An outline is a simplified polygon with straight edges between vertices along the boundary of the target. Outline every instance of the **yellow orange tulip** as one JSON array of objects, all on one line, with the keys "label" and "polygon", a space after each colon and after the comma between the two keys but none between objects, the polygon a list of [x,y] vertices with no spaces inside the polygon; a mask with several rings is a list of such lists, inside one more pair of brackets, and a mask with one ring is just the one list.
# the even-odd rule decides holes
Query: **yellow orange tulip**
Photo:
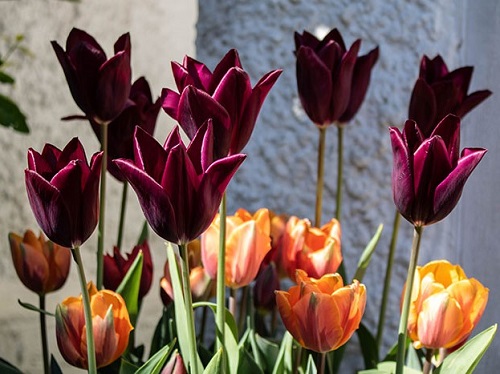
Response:
[{"label": "yellow orange tulip", "polygon": [[288,291],[276,291],[276,302],[284,325],[294,338],[304,347],[322,353],[337,349],[348,341],[354,332],[358,328],[365,309],[366,301],[366,287],[355,279],[351,285],[344,286],[342,278],[339,274],[327,274],[319,279],[310,278],[303,270],[297,270],[296,275],[297,286],[292,286]]},{"label": "yellow orange tulip", "polygon": [[487,304],[489,290],[474,278],[468,278],[462,268],[458,265],[453,265],[444,260],[437,260],[417,268],[414,280],[408,325],[408,333],[416,348],[426,347],[431,349],[446,348],[453,348],[463,343],[470,335],[472,331],[479,321]]}]

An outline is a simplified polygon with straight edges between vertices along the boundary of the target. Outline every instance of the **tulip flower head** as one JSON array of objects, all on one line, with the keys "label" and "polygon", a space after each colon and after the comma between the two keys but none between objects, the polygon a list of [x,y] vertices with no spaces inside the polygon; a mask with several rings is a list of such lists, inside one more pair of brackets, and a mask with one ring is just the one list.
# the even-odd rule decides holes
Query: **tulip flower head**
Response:
[{"label": "tulip flower head", "polygon": [[[130,322],[125,302],[119,294],[109,290],[98,291],[91,281],[88,285],[95,345],[97,368],[107,366],[119,358],[127,348],[130,332],[133,328]],[[71,365],[84,369],[88,369],[86,335],[83,302],[81,297],[69,297],[56,307],[56,334],[58,347],[64,359]]]},{"label": "tulip flower head", "polygon": [[18,276],[24,285],[29,289],[37,294],[42,295],[58,290],[63,286],[67,278],[69,272],[71,260],[71,254],[69,249],[46,240],[42,233],[37,237],[31,230],[27,230],[22,237],[14,233],[9,233],[9,240],[12,257],[15,269]]},{"label": "tulip flower head", "polygon": [[62,67],[73,98],[78,106],[88,118],[100,124],[107,124],[120,114],[127,102],[131,86],[131,77],[130,56],[131,52],[130,37],[128,33],[121,36],[114,45],[115,55],[107,60],[105,52],[93,37],[81,30],[73,28],[68,36],[66,43],[66,51],[56,42],[52,40],[52,46]]},{"label": "tulip flower head", "polygon": [[212,73],[204,64],[186,55],[182,65],[176,62],[172,62],[172,68],[175,80],[179,93],[169,89],[164,89],[162,95],[163,99],[163,108],[168,115],[177,120],[190,139],[194,137],[199,128],[208,118],[212,118],[214,125],[215,146],[216,158],[241,152],[248,142],[253,131],[258,114],[267,95],[281,73],[281,70],[274,70],[264,75],[252,89],[248,73],[242,67],[237,50],[231,49],[222,59]]},{"label": "tulip flower head", "polygon": [[25,171],[25,180],[28,197],[32,210],[39,225],[50,240],[64,247],[74,247],[79,246],[89,238],[97,224],[99,213],[99,183],[102,153],[96,153],[91,157],[90,167],[87,161],[84,148],[77,138],[73,138],[62,151],[50,144],[46,144],[41,154],[30,148],[28,152],[28,167]]},{"label": "tulip flower head", "polygon": [[419,77],[414,86],[410,100],[409,113],[409,119],[416,121],[425,138],[429,137],[432,132],[441,120],[448,114],[453,114],[461,118],[492,94],[490,90],[482,90],[467,94],[472,76],[473,70],[473,66],[467,66],[454,70],[450,72],[446,64],[440,55],[432,59],[424,55],[421,61]]},{"label": "tulip flower head", "polygon": [[152,137],[139,127],[136,128],[134,144],[134,161],[126,159],[113,160],[135,191],[144,214],[149,224],[158,235],[169,242],[177,244],[185,244],[197,238],[210,224],[217,211],[228,183],[246,156],[239,154],[213,161],[213,132],[210,120],[200,129],[187,148],[182,143],[178,127],[171,132],[163,147]]},{"label": "tulip flower head", "polygon": [[[239,209],[234,216],[230,216],[226,217],[226,237],[225,280],[226,286],[233,288],[237,288],[245,286],[251,283],[256,277],[262,262],[264,258],[271,248],[270,225],[270,218],[268,209],[262,207],[253,216],[247,211],[243,209]],[[216,279],[217,271],[218,255],[220,228],[220,217],[217,215],[211,225],[201,236],[202,258],[203,263],[206,270],[212,279]]]},{"label": "tulip flower head", "polygon": [[361,43],[360,39],[356,40],[348,51],[339,31],[335,27],[321,40],[305,30],[302,34],[295,32],[295,44],[297,84],[300,99],[303,107],[308,116],[317,126],[322,127],[328,126],[335,122],[345,123],[351,120],[359,109],[364,99],[370,81],[371,71],[378,58],[379,51],[377,47],[364,56],[357,57]]},{"label": "tulip flower head", "polygon": [[274,292],[280,289],[280,282],[278,273],[274,262],[270,262],[267,266],[262,269],[257,276],[255,284],[253,288],[253,298],[255,307],[261,311],[270,311],[274,309],[276,305],[276,298]]},{"label": "tulip flower head", "polygon": [[169,360],[162,370],[160,374],[188,374],[181,356],[176,350],[171,356]]},{"label": "tulip flower head", "polygon": [[435,349],[443,348],[452,349],[464,343],[480,320],[487,304],[489,290],[474,278],[468,278],[462,268],[458,265],[453,265],[445,260],[437,260],[417,268],[414,280],[408,323],[408,334],[417,349],[424,347]]},{"label": "tulip flower head", "polygon": [[281,317],[286,328],[291,334],[303,347],[322,353],[328,352],[337,349],[346,343],[358,328],[365,309],[366,301],[366,287],[355,279],[351,285],[344,286],[342,278],[339,274],[327,274],[318,279],[310,278],[303,270],[297,270],[296,275],[297,286],[293,286],[287,291],[276,291],[276,301]]},{"label": "tulip flower head", "polygon": [[450,213],[459,201],[465,182],[484,155],[487,150],[480,148],[465,148],[459,155],[460,135],[460,119],[453,115],[448,115],[438,124],[428,139],[425,138],[417,124],[410,120],[406,121],[403,132],[394,127],[390,128],[390,132],[393,152],[393,165],[392,184],[394,201],[399,212],[411,223],[416,226],[424,226],[440,221]]}]

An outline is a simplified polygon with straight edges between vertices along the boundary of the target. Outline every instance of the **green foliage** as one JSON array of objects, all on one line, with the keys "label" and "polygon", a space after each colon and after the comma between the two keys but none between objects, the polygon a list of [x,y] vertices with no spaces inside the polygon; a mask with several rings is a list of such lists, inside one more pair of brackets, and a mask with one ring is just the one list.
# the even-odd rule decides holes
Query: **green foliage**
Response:
[{"label": "green foliage", "polygon": [[361,282],[363,278],[367,268],[371,260],[372,255],[377,245],[382,233],[383,227],[380,223],[376,232],[364,250],[359,260],[356,272],[353,278]]},{"label": "green foliage", "polygon": [[176,341],[175,340],[170,343],[162,348],[157,352],[142,366],[134,373],[136,374],[159,374],[161,371],[172,351]]},{"label": "green foliage", "polygon": [[130,319],[133,326],[135,326],[139,310],[139,300],[138,302],[143,261],[143,257],[142,253],[139,253],[127,273],[118,287],[116,291],[118,293],[122,296],[126,304]]}]

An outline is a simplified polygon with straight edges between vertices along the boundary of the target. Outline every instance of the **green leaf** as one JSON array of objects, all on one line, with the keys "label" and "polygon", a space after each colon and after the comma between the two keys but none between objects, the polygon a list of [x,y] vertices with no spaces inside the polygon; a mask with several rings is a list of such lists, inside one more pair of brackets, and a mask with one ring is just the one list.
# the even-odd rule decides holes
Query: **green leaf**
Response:
[{"label": "green leaf", "polygon": [[0,83],[10,84],[14,84],[15,82],[14,78],[6,73],[2,71],[0,71]]},{"label": "green leaf", "polygon": [[151,343],[150,353],[150,357],[152,356],[165,345],[169,342],[173,340],[175,336],[175,322],[174,324],[175,316],[173,310],[173,302],[167,307],[163,309],[162,315],[159,320],[155,329]]},{"label": "green leaf", "polygon": [[138,369],[138,367],[132,363],[128,361],[122,357],[120,363],[120,365],[119,374],[134,374]]},{"label": "green leaf", "polygon": [[459,349],[447,356],[442,363],[434,372],[436,374],[449,374],[460,373],[467,374],[472,373],[475,368],[489,347],[497,331],[497,324],[494,324],[474,337]]},{"label": "green leaf", "polygon": [[156,374],[160,373],[163,367],[172,351],[176,341],[175,342],[175,338],[171,343],[165,346],[161,349],[154,355],[143,365],[134,373],[136,374]]},{"label": "green leaf", "polygon": [[273,370],[272,374],[287,374],[292,373],[293,365],[293,354],[292,356],[293,339],[292,335],[287,331],[284,335],[282,341],[279,352],[278,357]]},{"label": "green leaf", "polygon": [[53,374],[63,374],[62,370],[61,369],[54,356],[51,353],[50,368],[50,373]]},{"label": "green leaf", "polygon": [[367,245],[362,254],[359,260],[356,272],[353,279],[357,279],[360,283],[361,282],[365,274],[367,268],[371,260],[372,255],[377,245],[381,235],[384,225],[380,224],[375,234]]},{"label": "green leaf", "polygon": [[53,317],[55,317],[55,314],[52,313],[42,309],[32,304],[23,302],[19,299],[18,300],[19,305],[28,310],[33,311],[47,315]]},{"label": "green leaf", "polygon": [[314,362],[314,359],[312,354],[309,354],[306,369],[305,374],[317,374],[317,370],[316,366]]},{"label": "green leaf", "polygon": [[21,371],[17,368],[5,360],[1,358],[0,359],[0,372],[3,374],[22,374],[22,371]]},{"label": "green leaf", "polygon": [[241,346],[239,353],[239,362],[238,367],[237,374],[246,374],[250,373],[255,374],[264,374],[262,370],[245,348]]},{"label": "green leaf", "polygon": [[23,114],[15,103],[7,97],[0,94],[0,125],[7,127],[12,127],[16,131],[23,133],[29,133],[29,129],[27,124],[25,115]]},{"label": "green leaf", "polygon": [[137,256],[124,278],[118,287],[116,291],[118,293],[122,296],[125,302],[127,307],[132,325],[135,326],[139,309],[138,302],[142,270],[143,262],[143,256],[141,251]]},{"label": "green leaf", "polygon": [[203,374],[218,374],[223,372],[223,352],[222,348],[220,348],[210,361],[204,371]]},{"label": "green leaf", "polygon": [[[392,361],[385,361],[387,362],[383,362],[379,363],[376,369],[372,369],[360,371],[359,370],[358,374],[394,374],[396,370],[396,362]],[[423,373],[419,370],[415,370],[406,366],[403,369],[403,374],[421,374]]]},{"label": "green leaf", "polygon": [[422,367],[422,362],[418,352],[414,347],[413,344],[410,344],[407,351],[407,357],[406,366],[417,370],[422,371],[423,365]]},{"label": "green leaf", "polygon": [[375,339],[373,336],[362,322],[356,332],[357,333],[361,349],[363,356],[365,367],[367,369],[371,369],[376,368],[379,361],[378,354],[378,347]]},{"label": "green leaf", "polygon": [[[149,227],[147,221],[145,221],[142,228],[141,233],[138,240],[137,245],[140,245],[144,243],[144,241],[148,240],[149,238]],[[125,183],[127,183],[126,181]]]},{"label": "green leaf", "polygon": [[264,358],[266,366],[266,368],[273,368],[277,361],[280,349],[278,345],[262,337],[258,334],[255,334],[255,341],[258,349]]}]

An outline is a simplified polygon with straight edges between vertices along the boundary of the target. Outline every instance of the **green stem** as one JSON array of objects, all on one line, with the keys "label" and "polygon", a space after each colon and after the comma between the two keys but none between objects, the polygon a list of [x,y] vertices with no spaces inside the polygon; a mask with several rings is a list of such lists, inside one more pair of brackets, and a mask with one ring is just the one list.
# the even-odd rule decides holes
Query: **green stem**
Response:
[{"label": "green stem", "polygon": [[179,244],[182,259],[181,262],[181,275],[185,306],[185,312],[187,316],[187,324],[189,340],[189,350],[191,367],[189,372],[192,374],[198,374],[197,353],[196,339],[194,323],[194,317],[190,284],[188,265],[188,251],[187,244]]},{"label": "green stem", "polygon": [[249,286],[244,286],[241,290],[241,301],[239,310],[238,325],[238,331],[243,331],[244,324],[247,318],[248,313],[247,312],[252,306],[252,304],[248,305],[249,291]]},{"label": "green stem", "polygon": [[376,338],[377,346],[380,349],[382,343],[386,312],[391,280],[392,267],[393,267],[395,251],[397,242],[400,223],[400,215],[398,211],[396,211],[393,223],[393,227],[392,234],[387,261],[387,265],[386,270],[381,304],[380,309],[378,325]]},{"label": "green stem", "polygon": [[97,261],[97,273],[96,286],[99,291],[103,286],[103,260],[104,252],[103,254],[104,244],[105,217],[106,173],[107,169],[108,147],[108,123],[105,123],[101,125],[101,149],[103,153],[102,159],[101,170],[100,193],[100,208],[99,213],[98,236]]},{"label": "green stem", "polygon": [[326,127],[320,127],[319,130],[318,156],[317,163],[317,180],[315,214],[315,226],[318,227],[321,225],[322,205],[322,200],[324,180],[324,169],[325,147],[326,131]]},{"label": "green stem", "polygon": [[124,180],[123,185],[121,203],[120,211],[119,224],[118,229],[117,244],[116,244],[119,249],[121,249],[123,236],[123,231],[125,219],[126,205],[127,201],[128,183],[129,182],[125,181]]},{"label": "green stem", "polygon": [[216,352],[222,347],[224,348],[225,328],[225,250],[226,228],[226,195],[224,194],[220,205],[219,224],[220,231],[217,276],[216,292],[217,304],[216,319],[217,337]]},{"label": "green stem", "polygon": [[320,361],[318,373],[320,374],[324,374],[325,372],[325,371],[326,353],[320,353]]},{"label": "green stem", "polygon": [[[45,313],[40,312],[39,315],[41,335],[42,351],[44,371],[45,374],[49,374],[50,373],[49,369],[48,348],[47,336],[46,323],[46,318]],[[40,310],[45,310],[45,295],[40,293],[39,298],[39,306]]]},{"label": "green stem", "polygon": [[410,259],[407,276],[406,284],[398,333],[398,345],[396,369],[396,374],[403,374],[407,334],[407,329],[413,283],[418,257],[423,227],[421,226],[414,226],[414,234]]},{"label": "green stem", "polygon": [[340,221],[341,219],[341,214],[342,192],[343,166],[343,139],[344,129],[342,125],[338,125],[338,157],[337,186],[336,205],[335,218]]},{"label": "green stem", "polygon": [[206,324],[208,313],[208,307],[204,306],[203,305],[202,310],[201,325],[200,332],[198,336],[198,341],[202,346],[204,342],[205,331],[206,329]]},{"label": "green stem", "polygon": [[97,374],[95,348],[93,331],[92,318],[90,304],[90,300],[87,285],[85,274],[81,257],[79,245],[72,249],[73,258],[77,265],[80,284],[84,309],[84,313],[86,329],[87,346],[88,366],[88,374]]}]

